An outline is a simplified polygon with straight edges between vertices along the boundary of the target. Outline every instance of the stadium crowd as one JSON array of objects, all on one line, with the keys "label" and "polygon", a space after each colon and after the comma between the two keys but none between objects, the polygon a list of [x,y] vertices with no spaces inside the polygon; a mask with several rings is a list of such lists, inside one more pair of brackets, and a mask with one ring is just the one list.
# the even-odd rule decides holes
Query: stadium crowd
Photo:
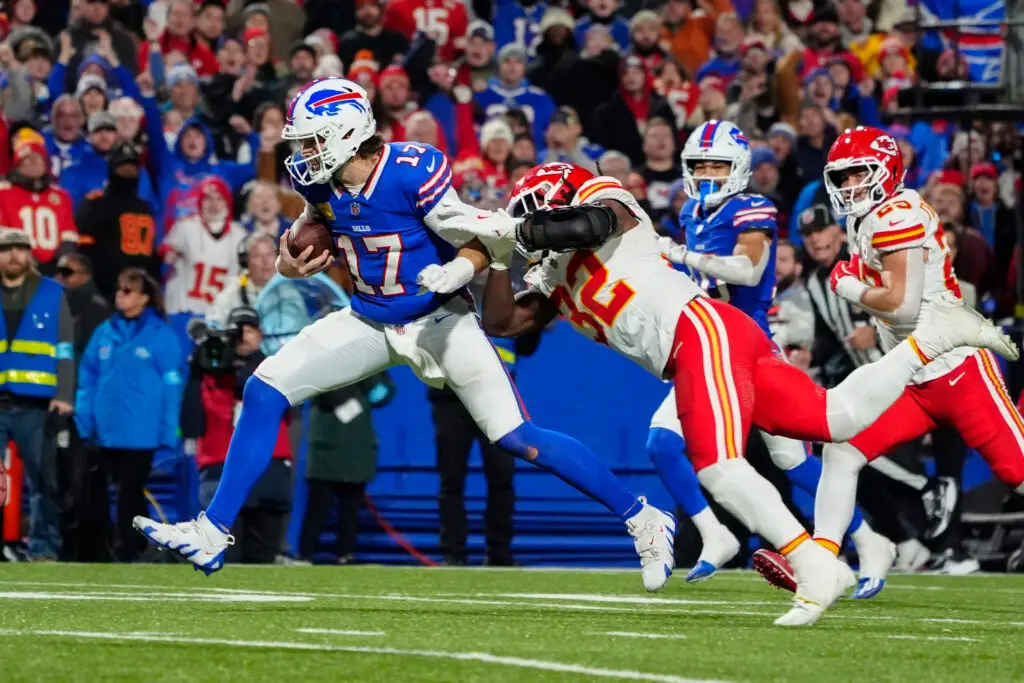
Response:
[{"label": "stadium crowd", "polygon": [[[860,124],[883,126],[898,142],[908,171],[905,182],[932,203],[955,247],[954,267],[970,303],[996,319],[1013,315],[1016,303],[1017,209],[1022,179],[1007,162],[1020,153],[1019,128],[1010,124],[912,121],[899,116],[899,94],[911,85],[971,77],[962,54],[917,32],[915,10],[902,0],[704,0],[545,2],[534,0],[229,0],[73,0],[69,3],[8,0],[0,17],[0,196],[0,254],[6,341],[1,353],[8,380],[0,388],[0,424],[25,461],[32,501],[29,556],[53,560],[59,553],[58,517],[47,442],[73,428],[81,442],[97,448],[119,491],[115,557],[130,562],[141,552],[129,520],[144,506],[143,487],[155,451],[197,436],[202,492],[217,482],[241,385],[261,357],[261,322],[252,305],[272,276],[277,239],[303,208],[283,165],[292,148],[280,139],[289,100],[308,80],[343,74],[368,90],[385,140],[430,143],[448,154],[459,194],[482,209],[502,208],[510,186],[537,162],[571,162],[619,179],[662,226],[673,224],[685,199],[678,154],[689,130],[710,119],[728,119],[744,129],[753,147],[751,188],[771,198],[780,213],[776,338],[794,361],[828,386],[881,353],[870,319],[830,293],[827,280],[833,264],[845,256],[845,232],[834,217],[821,178],[827,152],[840,130]],[[353,516],[373,467],[374,436],[366,414],[388,390],[385,379],[317,402],[310,479],[319,481],[298,556],[309,557],[334,495]],[[239,543],[243,559],[272,560],[288,507],[286,494],[269,484],[254,494],[250,543]],[[236,331],[232,378],[206,377],[196,367],[192,319]],[[18,328],[27,313],[53,316],[52,373],[34,383],[51,366],[36,356],[46,334]],[[367,453],[348,467],[331,464],[331,444],[344,439]],[[508,463],[495,467],[501,508],[511,515]],[[504,516],[493,521],[501,563],[512,562]],[[287,420],[282,426],[275,462],[287,462],[292,453]],[[354,549],[354,527],[339,536],[337,554],[344,561]],[[939,471],[955,479],[965,446]],[[465,561],[463,541],[449,539],[451,561]],[[464,457],[451,466],[457,488],[465,479]],[[903,478],[917,492],[935,483]],[[363,417],[356,424],[341,418],[343,408]],[[959,552],[955,537],[945,547],[950,557]]]}]

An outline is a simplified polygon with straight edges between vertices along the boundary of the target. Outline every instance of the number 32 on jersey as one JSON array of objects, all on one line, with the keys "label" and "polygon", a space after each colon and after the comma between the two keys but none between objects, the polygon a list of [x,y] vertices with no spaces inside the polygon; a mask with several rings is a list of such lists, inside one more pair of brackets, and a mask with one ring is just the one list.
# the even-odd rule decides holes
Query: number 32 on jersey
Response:
[{"label": "number 32 on jersey", "polygon": [[[586,328],[592,331],[592,338],[599,343],[608,344],[607,330],[611,328],[619,315],[635,294],[635,290],[619,279],[611,288],[609,293],[602,294],[603,301],[597,298],[609,280],[609,273],[606,267],[592,251],[577,251],[567,265],[566,278],[568,288],[560,284],[552,293],[550,299],[568,317],[571,324],[582,332]],[[578,292],[578,304],[574,301],[571,290],[575,290],[581,272],[585,278]]]}]

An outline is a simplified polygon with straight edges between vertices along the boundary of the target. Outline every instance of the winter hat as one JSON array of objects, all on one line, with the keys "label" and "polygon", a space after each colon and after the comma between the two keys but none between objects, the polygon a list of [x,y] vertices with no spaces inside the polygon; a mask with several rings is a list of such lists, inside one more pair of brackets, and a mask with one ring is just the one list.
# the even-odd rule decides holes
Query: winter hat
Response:
[{"label": "winter hat", "polygon": [[767,137],[770,138],[776,135],[782,135],[788,138],[790,142],[794,142],[797,137],[797,133],[794,127],[790,124],[782,122],[777,122],[772,124],[768,131]]},{"label": "winter hat", "polygon": [[361,76],[367,76],[372,82],[376,83],[379,73],[379,64],[375,59],[371,50],[365,49],[357,52],[347,74],[348,79],[354,81],[359,82]]},{"label": "winter hat", "polygon": [[385,79],[392,78],[399,78],[404,80],[408,85],[409,81],[409,77],[404,68],[396,64],[390,65],[380,72],[379,82],[383,83]]},{"label": "winter hat", "polygon": [[481,128],[480,137],[481,149],[485,149],[491,141],[499,139],[505,139],[510,145],[514,143],[514,138],[511,127],[503,119],[491,119],[484,124]]},{"label": "winter hat", "polygon": [[105,97],[107,94],[107,82],[102,78],[93,74],[87,74],[79,80],[75,93],[76,98],[81,98],[87,92],[92,89],[98,89]]},{"label": "winter hat", "polygon": [[660,26],[662,22],[660,17],[654,12],[650,10],[640,10],[629,20],[629,25],[630,33],[637,29],[636,28],[642,24],[654,23]]},{"label": "winter hat", "polygon": [[493,43],[495,39],[493,27],[488,22],[478,19],[470,23],[467,29],[466,38],[479,37]]},{"label": "winter hat", "polygon": [[525,48],[521,45],[517,43],[508,43],[499,50],[497,58],[497,63],[500,64],[511,58],[516,58],[526,62],[527,58],[527,54]]},{"label": "winter hat", "polygon": [[571,14],[564,9],[557,7],[550,7],[545,12],[541,20],[537,31],[542,35],[548,30],[556,26],[562,26],[571,30],[575,29],[575,22]]},{"label": "winter hat", "polygon": [[103,130],[112,130],[116,131],[116,119],[109,113],[105,111],[98,111],[90,115],[88,119],[87,131],[90,134]]},{"label": "winter hat", "polygon": [[770,148],[763,147],[754,149],[751,155],[751,163],[750,168],[752,172],[762,165],[767,163],[777,167],[778,165],[778,159],[774,152]]},{"label": "winter hat", "polygon": [[192,83],[197,86],[199,81],[198,75],[193,67],[189,64],[185,63],[181,63],[170,68],[167,72],[166,78],[168,87],[172,88],[181,82],[187,81]]}]

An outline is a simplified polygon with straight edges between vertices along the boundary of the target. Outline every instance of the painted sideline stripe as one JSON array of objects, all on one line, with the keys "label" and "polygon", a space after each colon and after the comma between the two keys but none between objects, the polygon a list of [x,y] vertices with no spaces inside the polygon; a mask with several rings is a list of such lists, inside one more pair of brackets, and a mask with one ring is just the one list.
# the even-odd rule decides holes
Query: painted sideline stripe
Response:
[{"label": "painted sideline stripe", "polygon": [[295,632],[309,634],[322,634],[333,635],[356,636],[378,637],[387,635],[385,631],[369,631],[347,630],[320,628],[298,628]]},{"label": "painted sideline stripe", "polygon": [[596,632],[595,635],[602,635],[614,637],[624,637],[650,639],[684,639],[688,636],[684,634],[665,634],[643,633],[632,632],[612,631],[607,632]]},{"label": "painted sideline stripe", "polygon": [[0,629],[0,634],[12,636],[43,636],[66,637],[90,640],[124,641],[225,646],[243,648],[352,653],[401,656],[466,661],[595,677],[667,683],[724,683],[723,681],[685,678],[672,675],[613,669],[515,657],[509,657],[480,652],[462,652],[355,646],[321,645],[301,642],[225,639],[138,635],[118,633],[53,630],[26,630]]},{"label": "painted sideline stripe", "polygon": [[122,601],[145,602],[151,601],[166,602],[257,602],[268,603],[291,602],[311,602],[315,598],[304,596],[262,593],[212,594],[120,593],[98,592],[68,593],[33,591],[1,591],[0,599],[39,600],[96,601]]}]

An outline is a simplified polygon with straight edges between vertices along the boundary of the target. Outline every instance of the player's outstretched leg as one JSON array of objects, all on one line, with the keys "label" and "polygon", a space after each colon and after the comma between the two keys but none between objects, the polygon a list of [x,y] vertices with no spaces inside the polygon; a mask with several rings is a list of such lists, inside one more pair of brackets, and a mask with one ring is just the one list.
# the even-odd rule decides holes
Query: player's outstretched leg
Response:
[{"label": "player's outstretched leg", "polygon": [[210,507],[195,520],[173,524],[163,524],[143,516],[136,516],[133,522],[135,528],[157,545],[177,553],[208,575],[222,568],[227,547],[235,541],[228,531],[235,520],[251,489],[270,463],[281,420],[290,403],[285,396],[258,377],[252,376],[246,383],[243,395],[242,409],[230,443],[222,475]]},{"label": "player's outstretched leg", "polygon": [[207,511],[194,520],[171,525],[140,516],[133,520],[134,527],[157,545],[175,552],[209,575],[223,566],[226,548],[234,542],[229,532],[253,486],[269,465],[283,416],[289,407],[330,388],[346,386],[389,367],[391,363],[387,342],[381,328],[346,309],[326,316],[304,329],[272,356],[264,360],[246,383],[238,422],[233,432],[220,482]]},{"label": "player's outstretched leg", "polygon": [[[701,537],[702,549],[698,561],[686,576],[686,582],[696,582],[712,577],[717,569],[734,557],[739,550],[739,543],[735,536],[717,517],[709,506],[701,490],[698,478],[685,454],[686,445],[682,436],[669,428],[652,426],[648,434],[647,451],[662,481],[676,502],[690,518]],[[674,403],[674,396],[670,395],[669,399]],[[672,417],[678,424],[678,418]]]},{"label": "player's outstretched leg", "polygon": [[[854,507],[848,530],[857,551],[861,570],[858,588],[851,596],[855,599],[865,599],[878,594],[885,586],[885,575],[892,563],[893,544],[886,538],[873,530],[865,520],[859,507]],[[822,476],[822,461],[811,453],[806,443],[761,432],[774,464],[784,471],[792,484],[815,499],[815,509],[817,515],[819,486]],[[885,565],[880,576],[873,569]],[[765,576],[769,581],[773,581],[774,576]],[[836,547],[833,554],[838,554],[840,548]],[[778,586],[788,588],[787,584]],[[831,550],[830,544],[825,546]],[[837,545],[829,541],[832,546]]]},{"label": "player's outstretched leg", "polygon": [[645,588],[653,593],[663,587],[674,569],[674,549],[675,521],[672,516],[648,504],[643,497],[637,497],[588,449],[580,442],[561,433],[539,428],[531,422],[526,421],[496,442],[504,449],[551,472],[578,490],[603,504],[623,520],[634,539],[636,549],[641,559],[642,577]]},{"label": "player's outstretched leg", "polygon": [[855,578],[849,568],[814,541],[785,505],[776,489],[742,457],[715,463],[702,468],[697,472],[701,482],[720,504],[728,510],[748,528],[776,547],[792,568],[796,594],[793,607],[790,612],[776,620],[776,625],[811,625],[848,588],[854,584]]}]

